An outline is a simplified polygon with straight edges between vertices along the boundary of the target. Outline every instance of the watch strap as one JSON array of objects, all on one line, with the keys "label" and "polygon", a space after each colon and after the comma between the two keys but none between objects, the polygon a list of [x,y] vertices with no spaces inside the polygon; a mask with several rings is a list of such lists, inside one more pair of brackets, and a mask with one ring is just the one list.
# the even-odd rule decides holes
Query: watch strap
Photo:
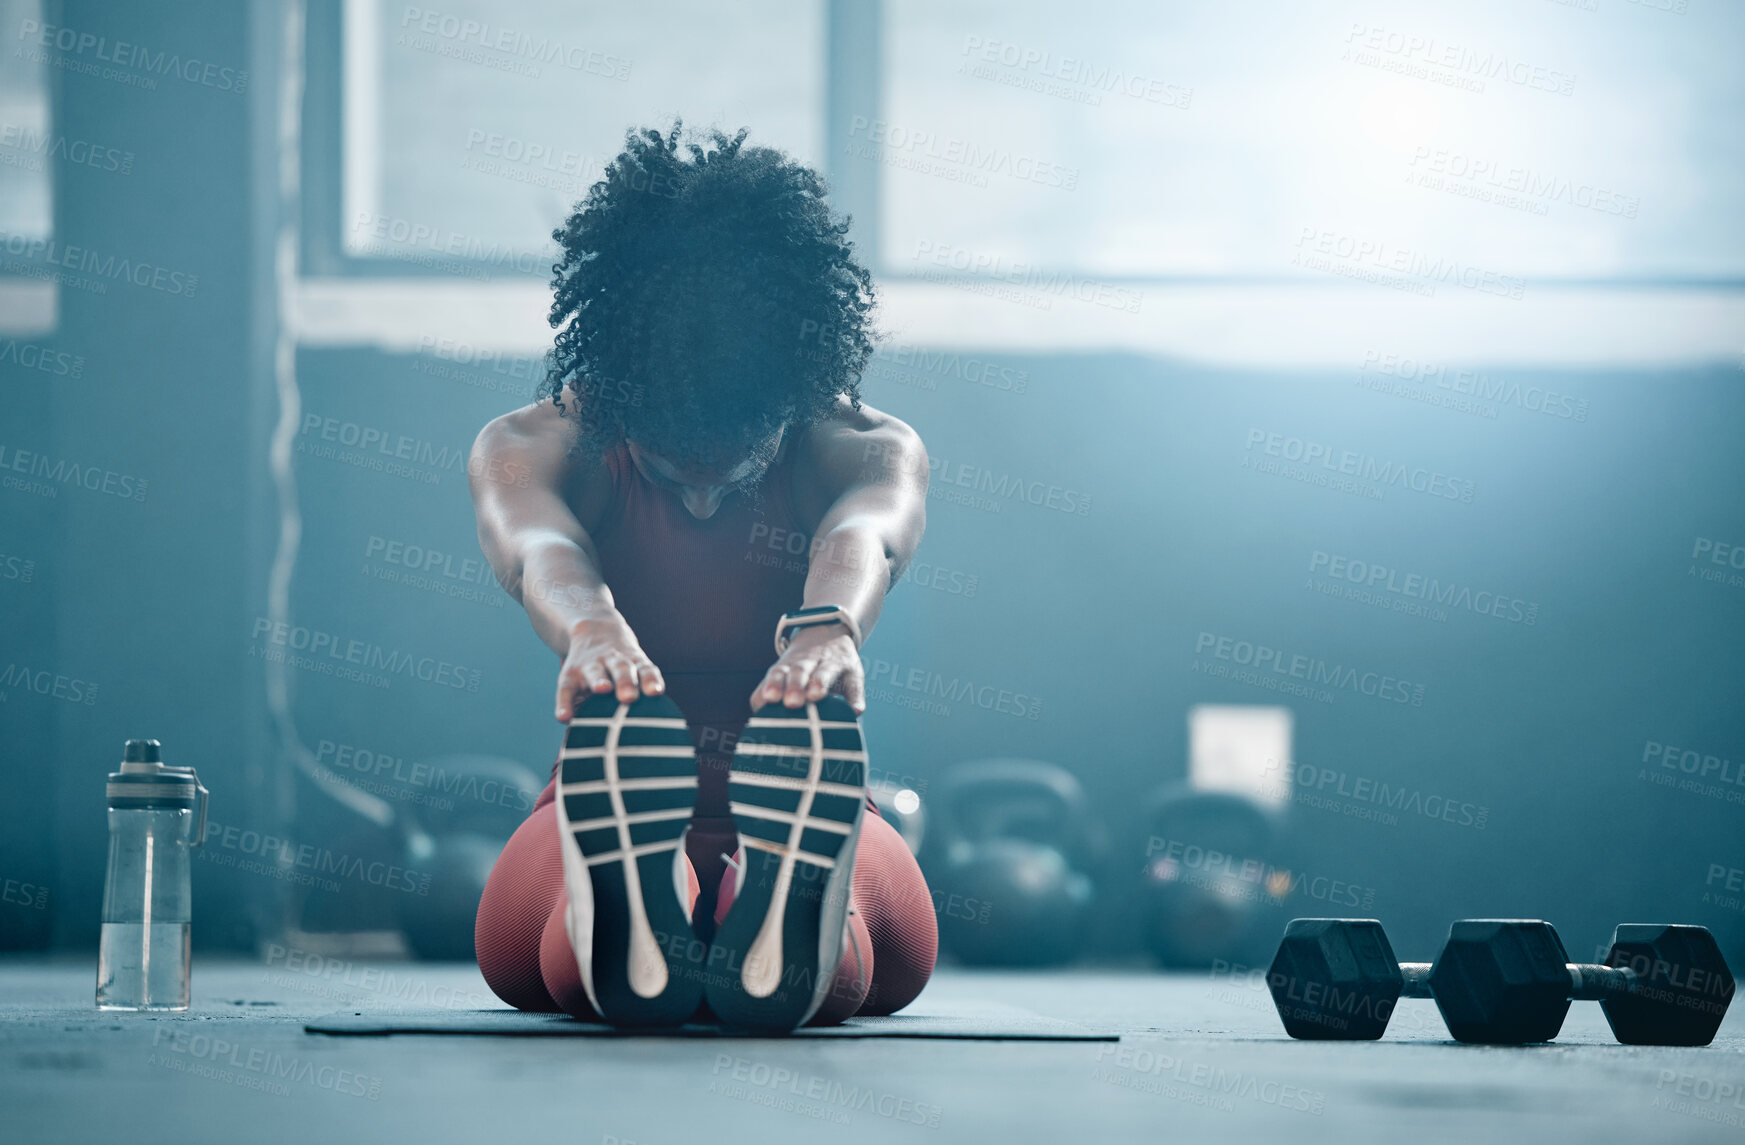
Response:
[{"label": "watch strap", "polygon": [[784,614],[778,623],[775,636],[775,645],[778,656],[785,653],[795,633],[804,629],[840,623],[846,629],[857,650],[861,644],[861,634],[857,623],[849,613],[837,606],[827,605],[801,609]]}]

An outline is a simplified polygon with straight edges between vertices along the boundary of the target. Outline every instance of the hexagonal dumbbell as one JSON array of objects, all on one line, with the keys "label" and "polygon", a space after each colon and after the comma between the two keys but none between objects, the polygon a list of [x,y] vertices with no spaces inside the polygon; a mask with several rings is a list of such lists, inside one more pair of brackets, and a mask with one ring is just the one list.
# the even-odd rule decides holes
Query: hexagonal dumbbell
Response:
[{"label": "hexagonal dumbbell", "polygon": [[1626,924],[1617,928],[1606,965],[1571,964],[1551,924],[1536,920],[1467,920],[1455,923],[1436,963],[1396,964],[1382,927],[1374,920],[1300,919],[1289,924],[1267,980],[1285,1027],[1292,1037],[1314,1039],[1372,1039],[1380,1037],[1399,997],[1433,998],[1455,1039],[1496,1045],[1550,1040],[1558,1033],[1571,1000],[1599,1000],[1618,1040],[1635,1044],[1704,1045],[1711,1041],[1734,992],[1734,981],[1712,936],[1702,927],[1660,924]]},{"label": "hexagonal dumbbell", "polygon": [[1604,965],[1571,963],[1553,926],[1540,920],[1465,920],[1452,925],[1448,941],[1429,974],[1429,988],[1453,1036],[1460,1041],[1512,1045],[1552,1040],[1558,1034],[1572,1000],[1599,1001],[1617,1040],[1631,1044],[1698,1046],[1711,1043],[1735,991],[1735,982],[1711,933],[1699,926],[1667,924],[1624,924],[1617,928]]},{"label": "hexagonal dumbbell", "polygon": [[1714,938],[1703,926],[1649,924],[1620,924],[1615,930],[1606,965],[1631,973],[1625,989],[1598,999],[1616,1038],[1625,1044],[1700,1046],[1712,1042],[1735,991],[1735,981]]},{"label": "hexagonal dumbbell", "polygon": [[1290,921],[1267,975],[1268,988],[1287,1031],[1293,1038],[1319,1040],[1375,1040],[1384,1032],[1399,996],[1420,996],[1406,989],[1407,977],[1417,964],[1399,965],[1381,924],[1375,920],[1329,919],[1298,919]]}]

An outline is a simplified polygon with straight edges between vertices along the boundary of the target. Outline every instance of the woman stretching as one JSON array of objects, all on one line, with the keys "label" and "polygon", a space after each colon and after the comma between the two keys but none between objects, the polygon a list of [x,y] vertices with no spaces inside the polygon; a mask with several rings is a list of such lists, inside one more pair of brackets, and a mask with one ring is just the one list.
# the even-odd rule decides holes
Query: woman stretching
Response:
[{"label": "woman stretching", "polygon": [[482,548],[502,585],[522,603],[536,632],[560,658],[554,709],[569,730],[549,784],[494,866],[476,919],[477,960],[490,987],[510,1005],[635,1026],[680,1024],[704,1008],[729,1025],[773,1030],[899,1010],[919,993],[934,967],[938,936],[929,893],[909,850],[867,798],[867,754],[857,719],[865,706],[861,646],[924,533],[927,455],[911,427],[860,402],[857,382],[874,346],[872,277],[856,260],[818,175],[775,150],[743,147],[746,132],[682,146],[679,126],[636,134],[560,230],[550,323],[559,330],[539,401],[486,424],[468,462]]}]

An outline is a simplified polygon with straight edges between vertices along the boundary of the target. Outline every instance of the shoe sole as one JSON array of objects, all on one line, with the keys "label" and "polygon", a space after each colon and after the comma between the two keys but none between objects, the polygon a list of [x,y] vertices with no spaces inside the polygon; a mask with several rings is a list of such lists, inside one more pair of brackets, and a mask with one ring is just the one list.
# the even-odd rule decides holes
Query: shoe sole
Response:
[{"label": "shoe sole", "polygon": [[846,701],[834,696],[796,710],[772,703],[755,712],[739,739],[729,775],[730,807],[744,857],[731,908],[714,937],[706,992],[711,1010],[727,1026],[763,1030],[790,1030],[808,1021],[826,998],[840,959],[859,830],[866,806],[867,757],[860,725]]},{"label": "shoe sole", "polygon": [[678,1025],[694,1015],[701,997],[705,945],[695,938],[677,867],[696,798],[697,765],[689,729],[679,708],[666,696],[646,696],[624,705],[613,694],[596,694],[583,701],[571,722],[561,756],[560,784],[556,792],[568,902],[566,924],[587,996],[603,1019],[621,1027]]}]

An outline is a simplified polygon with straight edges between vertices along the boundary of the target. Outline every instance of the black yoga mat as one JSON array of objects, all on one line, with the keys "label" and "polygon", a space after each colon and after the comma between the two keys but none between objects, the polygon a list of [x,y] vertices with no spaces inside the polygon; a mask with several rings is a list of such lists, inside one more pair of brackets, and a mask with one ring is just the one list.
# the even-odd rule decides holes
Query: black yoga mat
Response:
[{"label": "black yoga mat", "polygon": [[[339,1036],[380,1035],[586,1036],[599,1037],[648,1036],[699,1038],[753,1036],[711,1024],[689,1024],[675,1028],[648,1030],[620,1029],[603,1024],[580,1021],[563,1014],[534,1013],[508,1009],[462,1010],[426,1009],[367,1009],[341,1010],[306,1023],[306,1032]],[[838,1026],[803,1028],[779,1037],[816,1038],[910,1038],[967,1040],[1050,1041],[1118,1041],[1118,1035],[1043,1016],[1005,1004],[954,1002],[931,1009],[880,1017],[855,1017]]]}]

